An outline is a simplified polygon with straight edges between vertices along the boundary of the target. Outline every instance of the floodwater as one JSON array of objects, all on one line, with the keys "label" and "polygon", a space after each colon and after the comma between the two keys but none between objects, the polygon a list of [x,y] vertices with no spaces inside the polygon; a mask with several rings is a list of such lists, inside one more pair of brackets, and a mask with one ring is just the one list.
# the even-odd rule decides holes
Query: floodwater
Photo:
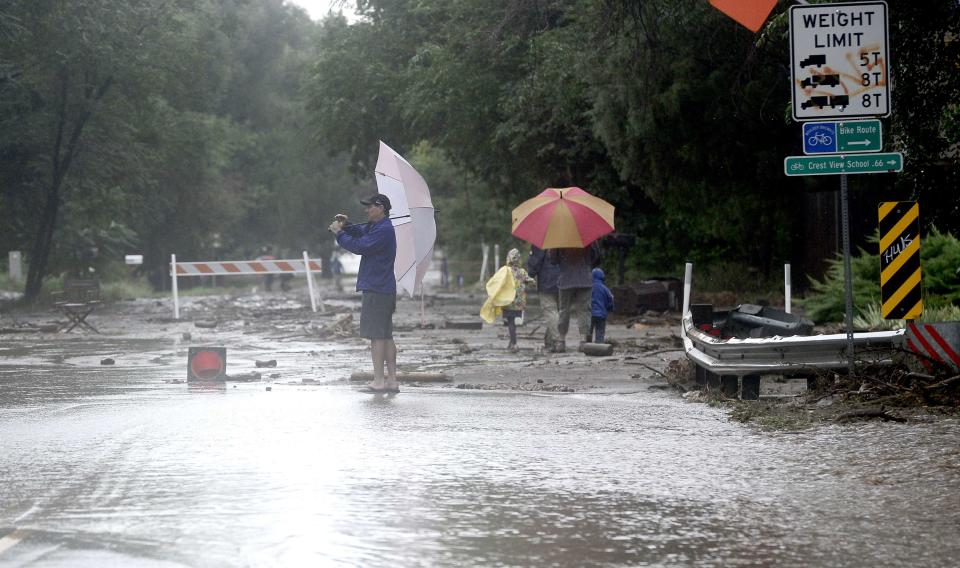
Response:
[{"label": "floodwater", "polygon": [[[0,567],[469,566],[956,566],[960,550],[960,419],[833,426],[793,433],[763,433],[729,420],[724,410],[682,400],[676,393],[646,389],[652,380],[638,379],[630,393],[579,388],[574,394],[403,386],[399,396],[362,394],[343,379],[352,370],[369,368],[369,343],[352,336],[322,341],[304,335],[304,326],[326,325],[337,315],[309,315],[300,302],[246,298],[229,300],[186,299],[184,311],[223,321],[212,331],[169,320],[170,303],[139,301],[96,316],[104,334],[10,335],[0,343]],[[489,374],[491,384],[526,375],[556,381],[579,376],[584,387],[643,369],[571,355],[554,361],[533,354],[537,333],[521,336],[522,354],[504,364],[502,330],[492,326],[479,331],[406,331],[399,340],[401,368],[456,370],[470,381]],[[201,386],[184,383],[188,345],[228,345],[228,371],[262,371],[265,381]],[[460,297],[461,306],[434,304],[433,313],[476,315],[476,301]],[[418,302],[401,302],[397,315],[408,328],[422,317]],[[636,339],[639,332],[610,328],[607,334]],[[254,368],[262,359],[278,359],[276,368]],[[116,358],[116,366],[100,365],[103,357]]]},{"label": "floodwater", "polygon": [[[184,375],[182,360],[174,367],[150,355],[105,368],[72,354],[41,357],[42,345],[0,353],[0,566],[628,566],[955,566],[960,554],[960,421],[940,420],[926,423],[835,426],[797,433],[761,433],[728,420],[724,412],[659,390],[627,394],[552,394],[406,387],[398,396],[363,395],[344,383],[315,386],[249,383],[202,387],[163,382]],[[130,341],[115,351],[136,351]]]}]

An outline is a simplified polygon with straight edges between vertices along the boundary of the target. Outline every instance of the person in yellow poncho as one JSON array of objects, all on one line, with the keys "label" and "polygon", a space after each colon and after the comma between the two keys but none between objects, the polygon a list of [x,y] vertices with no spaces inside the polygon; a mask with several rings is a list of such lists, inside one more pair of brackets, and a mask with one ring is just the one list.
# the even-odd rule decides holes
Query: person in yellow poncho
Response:
[{"label": "person in yellow poncho", "polygon": [[527,285],[535,282],[520,265],[520,254],[518,249],[514,248],[508,252],[506,265],[497,271],[486,284],[488,298],[481,310],[480,315],[488,323],[493,323],[498,315],[502,314],[509,333],[509,339],[508,350],[514,352],[518,351],[516,331],[516,319],[521,317],[526,303],[526,289]]}]

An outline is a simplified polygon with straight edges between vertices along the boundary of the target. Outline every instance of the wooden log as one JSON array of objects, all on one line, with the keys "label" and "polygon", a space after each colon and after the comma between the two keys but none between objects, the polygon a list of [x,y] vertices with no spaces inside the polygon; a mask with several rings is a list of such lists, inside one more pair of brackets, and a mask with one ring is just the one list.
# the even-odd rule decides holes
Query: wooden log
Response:
[{"label": "wooden log", "polygon": [[[401,382],[449,382],[450,378],[445,373],[419,372],[397,372],[397,380]],[[351,374],[350,381],[369,381],[373,380],[373,372],[358,371]]]},{"label": "wooden log", "polygon": [[476,330],[482,329],[483,321],[445,321],[443,327],[449,329]]},{"label": "wooden log", "polygon": [[939,388],[948,386],[953,383],[960,381],[960,375],[956,375],[947,379],[934,384],[923,386],[927,390],[933,390]]},{"label": "wooden log", "polygon": [[902,422],[906,422],[905,419],[891,415],[884,411],[882,406],[880,409],[867,409],[850,411],[840,415],[837,417],[837,421],[845,421],[855,419],[861,419],[878,418],[887,421]]},{"label": "wooden log", "polygon": [[257,372],[250,372],[248,373],[244,373],[233,375],[227,375],[225,380],[232,382],[255,382],[260,381],[262,377],[261,373]]},{"label": "wooden log", "polygon": [[583,343],[580,347],[580,351],[589,356],[610,356],[613,352],[613,345],[605,343]]}]

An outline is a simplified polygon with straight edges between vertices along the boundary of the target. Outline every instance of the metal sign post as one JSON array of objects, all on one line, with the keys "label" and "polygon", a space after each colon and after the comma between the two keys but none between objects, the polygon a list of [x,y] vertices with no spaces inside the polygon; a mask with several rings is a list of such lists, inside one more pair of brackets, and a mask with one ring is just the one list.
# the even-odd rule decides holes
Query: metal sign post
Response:
[{"label": "metal sign post", "polygon": [[846,174],[840,174],[840,181],[841,195],[842,237],[845,295],[845,324],[847,343],[848,369],[849,376],[853,376],[854,370],[855,358],[852,314],[853,310],[852,271],[850,249],[849,218],[848,213],[848,187]]}]

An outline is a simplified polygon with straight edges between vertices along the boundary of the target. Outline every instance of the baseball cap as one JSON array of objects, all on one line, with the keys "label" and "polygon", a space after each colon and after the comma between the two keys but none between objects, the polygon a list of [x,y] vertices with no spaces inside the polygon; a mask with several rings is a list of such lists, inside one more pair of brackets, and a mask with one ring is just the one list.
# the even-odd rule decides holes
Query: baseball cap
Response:
[{"label": "baseball cap", "polygon": [[367,197],[360,200],[360,203],[364,205],[378,205],[382,206],[386,210],[391,210],[391,204],[390,200],[386,195],[378,193],[372,196]]}]

